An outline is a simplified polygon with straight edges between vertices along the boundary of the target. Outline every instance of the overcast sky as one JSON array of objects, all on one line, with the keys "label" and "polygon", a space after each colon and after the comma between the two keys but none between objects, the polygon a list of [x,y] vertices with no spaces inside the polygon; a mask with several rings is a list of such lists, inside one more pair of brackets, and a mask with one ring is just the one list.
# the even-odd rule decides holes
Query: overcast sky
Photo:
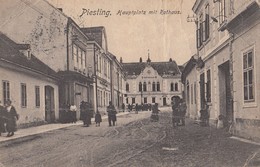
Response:
[{"label": "overcast sky", "polygon": [[[152,61],[167,61],[171,58],[177,61],[178,64],[183,64],[196,52],[195,45],[195,23],[186,21],[188,15],[193,15],[192,9],[195,0],[73,0],[47,0],[53,5],[58,8],[63,8],[63,12],[68,16],[73,18],[79,25],[81,27],[104,26],[106,30],[108,46],[108,50],[118,58],[122,57],[124,62],[128,62],[139,61],[140,56],[146,61],[149,48],[150,57]],[[97,13],[100,15],[96,15],[92,12],[86,12],[88,11],[98,11],[105,11],[105,13]],[[134,15],[131,13],[127,13],[124,11],[132,11],[139,12]],[[149,14],[149,11],[157,11],[157,13]],[[161,10],[165,10],[164,14],[161,13]],[[182,14],[177,14],[179,10]],[[83,15],[83,7],[85,12]],[[144,15],[143,12],[147,12]]]}]

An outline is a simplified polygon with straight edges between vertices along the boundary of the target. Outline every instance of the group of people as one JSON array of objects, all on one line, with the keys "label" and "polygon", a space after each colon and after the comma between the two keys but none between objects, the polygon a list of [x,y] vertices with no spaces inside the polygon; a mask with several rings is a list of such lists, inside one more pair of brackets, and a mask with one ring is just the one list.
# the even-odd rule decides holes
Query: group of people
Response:
[{"label": "group of people", "polygon": [[1,137],[2,133],[8,132],[7,137],[10,137],[14,135],[14,133],[16,130],[17,129],[16,122],[19,118],[19,115],[18,115],[16,110],[14,106],[12,106],[12,104],[11,100],[7,100],[5,103],[5,106],[2,106],[0,100],[0,135]]},{"label": "group of people", "polygon": [[83,125],[87,127],[91,124],[91,118],[93,117],[93,113],[92,106],[89,102],[81,101],[80,108],[80,120],[84,121],[83,122]]},{"label": "group of people", "polygon": [[184,126],[185,124],[185,117],[187,108],[186,104],[184,100],[179,98],[175,98],[172,102],[173,103],[172,106],[172,119],[173,127],[180,126]]}]

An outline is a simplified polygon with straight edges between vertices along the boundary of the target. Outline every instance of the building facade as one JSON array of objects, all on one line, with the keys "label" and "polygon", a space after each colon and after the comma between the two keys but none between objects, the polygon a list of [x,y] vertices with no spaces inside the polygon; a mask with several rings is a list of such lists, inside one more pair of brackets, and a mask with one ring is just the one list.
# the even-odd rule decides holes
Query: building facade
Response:
[{"label": "building facade", "polygon": [[232,85],[233,89],[234,122],[234,126],[233,133],[236,135],[252,139],[260,142],[260,92],[258,91],[260,80],[259,65],[260,61],[257,57],[260,52],[260,1],[258,0],[237,0],[235,1],[227,1],[228,5],[230,5],[226,7],[232,10],[230,12],[226,11],[226,16],[225,23],[223,29],[227,29],[232,36],[232,38],[230,41],[230,58],[232,62],[232,68],[229,75],[233,77],[233,83]]},{"label": "building facade", "polygon": [[106,108],[111,100],[111,90],[112,86],[111,84],[112,80],[111,73],[111,69],[112,59],[109,55],[109,53],[107,47],[107,41],[106,32],[104,27],[100,26],[101,27],[95,27],[81,28],[82,31],[88,36],[90,40],[88,42],[88,54],[90,57],[94,57],[94,67],[95,85],[94,83],[95,88],[94,99],[95,97],[97,103],[95,105],[95,111],[98,111],[97,110],[102,113],[106,113]]},{"label": "building facade", "polygon": [[[58,73],[62,80],[59,86],[59,104],[61,109],[66,105],[76,105],[78,109],[81,101],[87,101],[93,104],[94,102],[92,101],[94,94],[92,71],[91,67],[94,67],[94,58],[87,55],[87,45],[88,37],[81,31],[79,26],[69,17],[64,14],[61,9],[57,9],[45,0],[36,1],[38,3],[15,0],[2,6],[1,7],[1,19],[4,23],[1,30],[17,42],[22,43],[24,42],[30,44],[32,53],[51,68]],[[6,9],[7,9],[13,10],[11,15]],[[77,118],[79,118],[79,109],[77,113]],[[10,19],[13,15],[17,16]]]},{"label": "building facade", "polygon": [[0,33],[0,76],[1,84],[0,99],[3,105],[7,100],[11,100],[13,105],[16,109],[20,117],[19,118],[18,123],[20,126],[24,125],[48,122],[53,122],[57,119],[59,119],[59,108],[58,87],[60,79],[56,72],[50,68],[36,57],[30,53],[30,45],[26,44],[18,44],[12,40],[2,33]]},{"label": "building facade", "polygon": [[[196,0],[194,5],[193,10],[197,17],[195,22],[197,27],[196,36],[197,34],[197,54],[189,60],[183,72],[182,80],[185,85],[185,93],[188,103],[189,113],[191,117],[200,118],[200,112],[207,104],[210,117],[210,121],[215,125],[219,120],[219,116],[225,116],[224,127],[228,127],[232,133],[248,138],[259,140],[259,114],[258,101],[259,94],[257,91],[258,85],[257,60],[256,56],[259,50],[259,0],[236,1],[228,0],[218,0],[214,1],[208,0]],[[193,104],[191,99],[193,97]]]},{"label": "building facade", "polygon": [[139,62],[131,63],[122,63],[124,72],[126,76],[126,81],[125,88],[126,92],[125,103],[126,105],[135,103],[140,105],[141,104],[152,104],[157,103],[161,106],[171,105],[171,101],[174,96],[178,96],[182,98],[182,92],[181,73],[176,62],[171,60],[171,58],[169,62],[152,62],[148,56],[147,62],[143,62],[141,57]]}]

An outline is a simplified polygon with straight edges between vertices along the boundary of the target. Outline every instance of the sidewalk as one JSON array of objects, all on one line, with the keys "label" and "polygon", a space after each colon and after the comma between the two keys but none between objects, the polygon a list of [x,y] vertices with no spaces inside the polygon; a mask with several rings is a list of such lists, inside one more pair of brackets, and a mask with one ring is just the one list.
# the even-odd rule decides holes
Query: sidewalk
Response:
[{"label": "sidewalk", "polygon": [[[50,131],[64,128],[72,126],[84,125],[82,121],[78,121],[75,123],[68,123],[64,124],[60,123],[47,124],[39,126],[31,127],[23,129],[18,129],[14,136],[10,137],[6,137],[6,133],[2,134],[2,136],[0,136],[0,143],[6,141],[14,140],[20,138],[21,138],[38,134],[43,133]],[[129,114],[129,112],[120,112],[122,113],[118,113],[117,116],[118,117],[120,116]],[[102,116],[103,121],[104,120],[108,118],[108,116],[106,116],[108,115]],[[91,122],[93,122],[95,121],[93,117],[91,120]]]}]

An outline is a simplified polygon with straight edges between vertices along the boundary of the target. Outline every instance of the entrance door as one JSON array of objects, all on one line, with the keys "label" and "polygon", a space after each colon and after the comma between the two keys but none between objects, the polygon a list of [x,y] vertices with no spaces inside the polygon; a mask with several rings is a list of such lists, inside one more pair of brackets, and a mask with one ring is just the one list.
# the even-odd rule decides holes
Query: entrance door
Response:
[{"label": "entrance door", "polygon": [[45,121],[47,121],[49,123],[53,123],[55,120],[54,101],[54,88],[50,86],[45,86]]},{"label": "entrance door", "polygon": [[220,114],[224,115],[227,119],[228,121],[232,121],[233,119],[233,104],[231,96],[231,91],[230,78],[229,69],[230,71],[229,65],[229,61],[226,62],[219,66],[219,92],[220,102],[219,106],[220,110]]},{"label": "entrance door", "polygon": [[167,105],[166,98],[165,96],[163,99],[163,106],[166,106]]}]

